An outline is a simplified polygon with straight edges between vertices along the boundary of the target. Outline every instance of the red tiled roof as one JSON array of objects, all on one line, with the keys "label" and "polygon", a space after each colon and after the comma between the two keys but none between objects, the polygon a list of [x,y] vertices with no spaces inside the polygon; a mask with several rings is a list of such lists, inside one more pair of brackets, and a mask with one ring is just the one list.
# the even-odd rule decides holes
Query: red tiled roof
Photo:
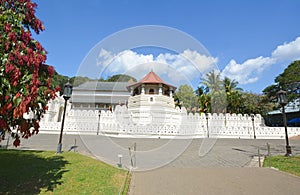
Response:
[{"label": "red tiled roof", "polygon": [[164,83],[164,81],[156,74],[152,71],[148,73],[144,78],[139,81],[139,83]]},{"label": "red tiled roof", "polygon": [[141,84],[147,84],[145,83],[149,84],[151,83],[158,84],[163,84],[174,87],[175,89],[177,88],[173,86],[164,82],[157,74],[152,71],[151,70],[148,74],[139,81],[135,83],[131,84],[126,88],[131,87],[137,86]]}]

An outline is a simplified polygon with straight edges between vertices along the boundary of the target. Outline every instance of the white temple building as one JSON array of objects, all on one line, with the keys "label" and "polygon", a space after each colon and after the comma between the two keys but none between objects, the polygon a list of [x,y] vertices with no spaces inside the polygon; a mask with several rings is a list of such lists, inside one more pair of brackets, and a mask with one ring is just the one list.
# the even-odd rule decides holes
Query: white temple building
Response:
[{"label": "white temple building", "polygon": [[133,124],[148,124],[160,121],[157,119],[154,122],[153,119],[164,117],[168,115],[176,115],[177,112],[175,108],[174,100],[173,95],[176,87],[166,83],[157,75],[151,70],[144,78],[137,82],[129,85],[127,87],[131,95],[128,100],[128,112],[131,115]]},{"label": "white temple building", "polygon": [[[284,139],[285,132],[283,127],[269,127],[265,126],[263,118],[259,115],[255,115],[254,120],[248,115],[214,113],[206,115],[203,113],[188,114],[184,107],[180,108],[175,106],[173,95],[176,89],[176,87],[163,81],[157,74],[152,71],[139,81],[134,83],[114,83],[90,82],[82,85],[74,89],[71,100],[68,104],[64,128],[64,133],[69,134],[83,134],[115,136],[126,137],[176,137],[180,138],[191,137],[196,137],[205,138],[209,137],[232,138],[240,138],[253,139],[255,136],[257,139],[266,138]],[[40,123],[40,133],[60,133],[61,120],[64,102],[63,97],[59,97],[49,103],[49,109]],[[300,135],[300,128],[294,127],[289,129],[289,136],[293,136]]]},{"label": "white temple building", "polygon": [[114,109],[116,105],[122,105],[127,104],[128,98],[131,96],[127,88],[130,82],[104,82],[90,81],[73,88],[73,92],[70,101],[72,104],[72,109],[77,109],[100,110],[110,110]]}]

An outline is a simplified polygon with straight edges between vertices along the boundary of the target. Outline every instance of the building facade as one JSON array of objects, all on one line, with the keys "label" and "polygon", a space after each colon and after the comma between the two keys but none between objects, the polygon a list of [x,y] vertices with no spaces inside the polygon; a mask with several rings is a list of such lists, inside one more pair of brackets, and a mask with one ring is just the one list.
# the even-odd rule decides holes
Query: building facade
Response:
[{"label": "building facade", "polygon": [[[298,98],[293,101],[289,102],[285,107],[285,111],[287,119],[287,122],[289,126],[300,126],[299,123],[294,124],[290,124],[289,121],[296,118],[300,118],[300,98]],[[275,110],[268,113],[264,116],[266,125],[269,126],[284,126],[283,121],[282,108],[278,109],[280,110]]]},{"label": "building facade", "polygon": [[72,104],[72,109],[77,109],[100,110],[113,110],[116,105],[123,105],[127,104],[128,99],[130,96],[130,94],[126,87],[131,83],[127,82],[104,82],[90,81],[92,82],[87,82],[78,86],[73,88],[73,92],[70,101]]},{"label": "building facade", "polygon": [[[163,81],[158,75],[151,71],[144,78],[137,82],[133,83],[113,83],[89,82],[75,88],[70,103],[68,104],[64,129],[64,133],[69,134],[85,134],[114,136],[147,137],[167,137],[171,136],[184,137],[200,137],[241,138],[252,139],[255,137],[258,139],[284,139],[285,132],[283,127],[269,127],[265,126],[263,118],[259,115],[255,115],[253,118],[248,115],[215,113],[209,114],[188,113],[184,107],[180,108],[175,106],[173,95],[176,89],[176,87]],[[61,96],[56,99],[49,102],[49,109],[40,123],[40,133],[59,133],[60,131],[64,99]],[[294,127],[289,127],[289,136],[295,136],[300,135],[300,128]],[[110,105],[112,109],[108,109]]]}]

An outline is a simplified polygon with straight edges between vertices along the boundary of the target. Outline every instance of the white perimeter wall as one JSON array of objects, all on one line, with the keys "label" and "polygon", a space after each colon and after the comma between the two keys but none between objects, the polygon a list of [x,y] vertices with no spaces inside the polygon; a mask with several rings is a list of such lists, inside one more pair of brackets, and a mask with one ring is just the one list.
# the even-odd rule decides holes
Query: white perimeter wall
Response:
[{"label": "white perimeter wall", "polygon": [[[114,112],[106,111],[102,111],[99,118],[99,110],[74,110],[68,105],[64,127],[64,134],[94,134],[92,135],[102,134],[114,136],[145,136],[143,137],[151,136],[170,137],[168,136],[187,137],[207,137],[234,138],[254,139],[254,130],[257,139],[285,139],[285,134],[284,127],[265,127],[263,119],[260,115],[255,115],[254,125],[249,115],[233,114],[209,114],[207,119],[205,114],[187,114],[185,109],[176,108],[171,112],[154,113],[144,111],[139,114],[135,113],[129,113],[126,106],[117,106]],[[46,114],[44,118],[40,123],[40,133],[49,133],[60,134],[61,122],[57,122],[57,115],[53,110],[49,110]],[[300,127],[288,127],[288,137],[300,135]]]}]

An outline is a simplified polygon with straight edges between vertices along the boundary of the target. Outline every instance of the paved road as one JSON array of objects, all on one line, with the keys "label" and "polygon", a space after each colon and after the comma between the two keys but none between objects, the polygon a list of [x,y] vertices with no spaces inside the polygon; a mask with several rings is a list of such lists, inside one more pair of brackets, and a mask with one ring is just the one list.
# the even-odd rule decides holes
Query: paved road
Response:
[{"label": "paved road", "polygon": [[[141,194],[145,195],[150,194],[257,194],[299,194],[300,188],[300,178],[266,168],[248,168],[253,165],[252,160],[254,156],[257,156],[259,147],[262,155],[267,155],[267,143],[270,143],[271,155],[283,155],[285,152],[285,140],[257,140],[235,139],[196,139],[192,140],[186,139],[181,140],[177,139],[170,140],[164,139],[156,139],[112,138],[101,136],[86,136],[64,135],[63,140],[63,150],[66,151],[76,143],[78,152],[100,159],[116,166],[119,161],[118,154],[124,155],[121,160],[123,167],[130,167],[131,163],[128,148],[136,144],[137,151],[133,159],[136,164],[133,174],[130,189],[130,194],[137,195]],[[34,149],[51,150],[55,151],[57,146],[58,135],[51,135],[41,134],[26,140],[22,140],[20,149]],[[300,155],[300,140],[289,140],[292,147],[293,154]]]},{"label": "paved road", "polygon": [[[192,140],[188,139],[181,140],[175,139],[171,140],[163,139],[149,139],[145,138],[141,139],[127,138],[112,138],[101,136],[91,136],[63,135],[63,150],[66,151],[75,144],[78,146],[77,151],[103,160],[113,165],[117,165],[119,161],[118,154],[123,155],[122,159],[122,163],[126,168],[131,165],[130,157],[128,148],[132,146],[136,143],[136,170],[149,170],[165,166],[166,167],[191,168],[198,167],[244,167],[248,165],[253,157],[258,155],[258,147],[262,155],[267,155],[267,142],[270,146],[272,155],[283,155],[285,152],[285,140],[259,140],[237,139],[216,139],[218,140],[196,139]],[[51,150],[55,151],[57,147],[58,135],[40,134],[27,140],[22,140],[20,149],[32,149]],[[300,140],[290,140],[293,154],[300,155]],[[200,156],[199,151],[209,144],[212,146],[205,155]],[[10,147],[13,148],[10,141]],[[6,144],[5,141],[1,143]]]},{"label": "paved road", "polygon": [[134,173],[131,183],[130,195],[196,195],[200,194],[231,195],[251,195],[255,194],[260,195],[281,195],[285,194],[294,195],[298,195],[300,191],[300,178],[267,168],[248,168],[211,167],[207,168],[164,168],[152,171]]}]

